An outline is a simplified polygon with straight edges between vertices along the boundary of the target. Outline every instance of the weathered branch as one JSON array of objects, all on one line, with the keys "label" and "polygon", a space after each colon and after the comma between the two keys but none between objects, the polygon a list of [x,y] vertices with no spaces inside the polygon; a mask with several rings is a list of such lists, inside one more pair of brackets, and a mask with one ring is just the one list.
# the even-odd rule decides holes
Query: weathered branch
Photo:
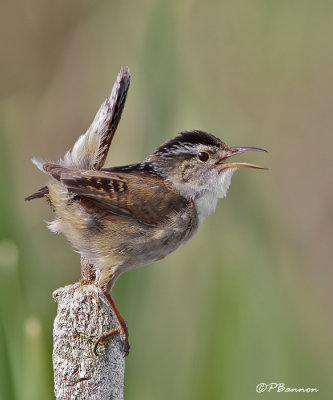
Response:
[{"label": "weathered branch", "polygon": [[99,353],[97,357],[93,352],[94,343],[102,333],[119,324],[102,292],[94,285],[84,285],[77,283],[56,290],[52,295],[58,304],[58,309],[54,324],[53,336],[54,340],[53,358],[54,376],[54,387],[56,399],[63,400],[69,399],[118,400],[123,399],[125,361],[122,344],[118,335],[110,339],[103,345],[99,345]]}]

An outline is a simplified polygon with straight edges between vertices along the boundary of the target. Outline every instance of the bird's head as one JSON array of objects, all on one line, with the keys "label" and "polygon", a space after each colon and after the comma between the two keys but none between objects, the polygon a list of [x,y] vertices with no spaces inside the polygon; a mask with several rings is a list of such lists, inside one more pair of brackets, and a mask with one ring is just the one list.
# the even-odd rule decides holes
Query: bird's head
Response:
[{"label": "bird's head", "polygon": [[156,171],[162,176],[182,195],[187,198],[195,199],[207,192],[215,193],[217,198],[225,197],[227,193],[233,173],[240,167],[259,169],[266,169],[260,166],[243,162],[230,162],[229,158],[240,153],[248,151],[266,151],[262,149],[250,147],[230,147],[218,138],[208,133],[201,131],[193,131],[189,132],[182,132],[174,138],[161,145],[146,160],[146,162],[152,163]]}]

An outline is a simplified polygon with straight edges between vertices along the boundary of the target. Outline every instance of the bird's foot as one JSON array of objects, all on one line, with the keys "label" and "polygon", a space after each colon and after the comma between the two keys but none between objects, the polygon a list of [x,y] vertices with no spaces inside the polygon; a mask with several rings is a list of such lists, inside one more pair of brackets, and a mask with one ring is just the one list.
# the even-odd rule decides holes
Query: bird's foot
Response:
[{"label": "bird's foot", "polygon": [[129,346],[128,335],[128,331],[126,326],[126,331],[123,331],[120,326],[119,326],[103,333],[97,340],[95,343],[93,351],[96,356],[99,355],[98,350],[99,343],[100,344],[104,344],[106,340],[113,337],[114,336],[119,335],[121,342],[123,352],[125,357],[129,355],[130,345]]},{"label": "bird's foot", "polygon": [[95,343],[93,351],[95,355],[98,355],[97,350],[99,343],[103,344],[107,339],[119,334],[122,345],[123,352],[125,357],[129,355],[129,351],[130,347],[128,340],[128,335],[129,337],[126,321],[125,321],[109,293],[104,293],[105,296],[109,304],[115,315],[118,322],[118,327],[105,332],[99,337]]}]

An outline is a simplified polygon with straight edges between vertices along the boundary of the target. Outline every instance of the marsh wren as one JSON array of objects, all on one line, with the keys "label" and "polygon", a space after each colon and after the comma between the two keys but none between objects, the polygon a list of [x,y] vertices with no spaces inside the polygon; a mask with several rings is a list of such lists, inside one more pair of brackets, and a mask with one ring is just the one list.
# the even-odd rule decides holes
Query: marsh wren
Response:
[{"label": "marsh wren", "polygon": [[240,167],[263,169],[263,167],[243,162],[229,162],[230,157],[248,151],[266,151],[255,147],[230,147],[215,136],[199,130],[182,132],[160,146],[142,162],[137,164],[102,169],[125,103],[130,80],[129,68],[123,68],[118,75],[110,97],[102,105],[89,129],[77,141],[72,149],[57,164],[32,159],[39,169],[51,177],[48,185],[27,198],[27,200],[45,196],[53,207],[56,217],[48,226],[52,232],[63,233],[85,260],[96,268],[96,283],[102,290],[116,314],[120,326],[105,333],[97,340],[94,350],[110,336],[120,333],[128,353],[127,330],[126,324],[109,293],[118,276],[127,270],[152,263],[165,257],[192,238],[203,221],[216,210],[218,199],[226,197],[233,173]]}]

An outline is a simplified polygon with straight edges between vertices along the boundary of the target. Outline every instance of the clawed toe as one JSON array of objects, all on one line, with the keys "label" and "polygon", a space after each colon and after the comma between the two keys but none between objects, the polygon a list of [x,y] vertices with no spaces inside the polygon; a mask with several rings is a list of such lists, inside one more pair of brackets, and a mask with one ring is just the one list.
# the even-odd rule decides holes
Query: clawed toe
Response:
[{"label": "clawed toe", "polygon": [[130,345],[129,346],[128,336],[128,332],[124,333],[125,332],[121,332],[120,328],[118,327],[103,333],[96,341],[94,345],[93,351],[96,356],[100,355],[98,352],[98,348],[99,344],[103,344],[107,339],[111,338],[116,335],[119,335],[120,337],[122,348],[125,357],[129,355]]},{"label": "clawed toe", "polygon": [[116,335],[120,335],[120,338],[125,358],[129,353],[130,346],[128,340],[128,330],[126,322],[120,313],[113,300],[110,294],[103,292],[109,304],[115,315],[118,322],[119,326],[108,331],[103,333],[97,340],[95,343],[93,351],[95,355],[98,355],[97,349],[99,344],[103,344],[107,339],[112,337]]}]

